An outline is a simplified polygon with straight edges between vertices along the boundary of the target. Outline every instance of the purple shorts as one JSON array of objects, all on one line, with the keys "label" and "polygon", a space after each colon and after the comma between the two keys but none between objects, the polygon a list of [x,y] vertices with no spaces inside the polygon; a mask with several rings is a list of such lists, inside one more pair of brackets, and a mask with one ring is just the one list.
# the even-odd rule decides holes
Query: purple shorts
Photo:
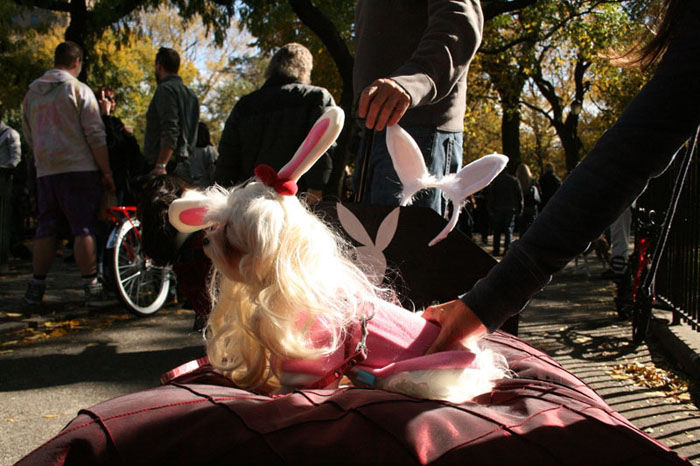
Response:
[{"label": "purple shorts", "polygon": [[100,173],[96,170],[88,172],[73,172],[44,176],[37,178],[37,194],[38,214],[35,238],[42,238],[56,235],[58,227],[63,219],[67,220],[72,236],[94,235],[97,211],[100,203],[102,190]]}]

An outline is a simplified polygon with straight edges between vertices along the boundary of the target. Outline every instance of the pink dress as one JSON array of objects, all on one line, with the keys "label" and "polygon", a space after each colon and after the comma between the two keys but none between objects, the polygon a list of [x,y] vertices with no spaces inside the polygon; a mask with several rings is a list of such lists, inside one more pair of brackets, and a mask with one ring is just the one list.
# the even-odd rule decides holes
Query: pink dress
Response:
[{"label": "pink dress", "polygon": [[[367,358],[355,366],[352,372],[356,374],[360,371],[371,376],[362,380],[371,380],[375,377],[383,378],[402,372],[433,369],[462,369],[475,366],[476,354],[466,349],[442,352],[424,355],[439,333],[439,326],[427,321],[417,314],[390,303],[382,301],[374,306],[374,316],[368,323]],[[290,359],[282,362],[281,367],[282,371],[289,374],[307,374],[322,377],[342,364],[344,360],[355,352],[356,345],[361,339],[361,326],[359,320],[351,329],[345,343],[332,354],[327,357],[315,360]],[[314,328],[312,338],[319,346],[328,342],[328,337],[319,328]]]}]

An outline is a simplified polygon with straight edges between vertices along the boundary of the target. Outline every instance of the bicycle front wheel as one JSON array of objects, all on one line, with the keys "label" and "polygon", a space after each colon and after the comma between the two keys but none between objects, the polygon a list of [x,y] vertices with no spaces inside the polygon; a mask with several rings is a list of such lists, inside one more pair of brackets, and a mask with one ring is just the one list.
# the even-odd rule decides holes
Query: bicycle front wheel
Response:
[{"label": "bicycle front wheel", "polygon": [[138,228],[140,224],[137,219],[122,222],[111,234],[105,252],[105,267],[114,276],[114,287],[119,300],[132,312],[141,316],[153,314],[160,309],[167,299],[170,283],[170,267],[161,267],[154,265],[152,261],[144,255]]}]

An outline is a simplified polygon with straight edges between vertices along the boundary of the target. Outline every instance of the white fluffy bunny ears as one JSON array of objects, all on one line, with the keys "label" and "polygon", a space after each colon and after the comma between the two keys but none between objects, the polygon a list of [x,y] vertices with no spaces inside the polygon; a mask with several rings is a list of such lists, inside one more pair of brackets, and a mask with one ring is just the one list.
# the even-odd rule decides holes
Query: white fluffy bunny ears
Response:
[{"label": "white fluffy bunny ears", "polygon": [[407,132],[397,125],[387,127],[386,136],[387,147],[393,163],[394,168],[403,186],[400,196],[400,205],[405,206],[411,203],[414,195],[424,188],[438,188],[452,204],[452,212],[450,220],[444,228],[428,245],[432,246],[445,238],[456,226],[462,205],[466,197],[486,187],[505,167],[508,161],[508,157],[496,153],[485,156],[469,164],[456,173],[447,175],[439,179],[428,173],[422,153],[413,138]]},{"label": "white fluffy bunny ears", "polygon": [[[259,165],[255,170],[255,175],[258,180],[275,189],[279,195],[292,196],[298,191],[296,183],[303,174],[310,169],[334,142],[342,129],[344,121],[344,113],[340,107],[329,107],[314,124],[305,139],[289,162],[277,173],[272,167],[265,165]],[[207,217],[211,200],[198,191],[187,191],[183,197],[172,202],[169,208],[169,221],[179,232],[188,233],[212,226],[214,222]]]}]

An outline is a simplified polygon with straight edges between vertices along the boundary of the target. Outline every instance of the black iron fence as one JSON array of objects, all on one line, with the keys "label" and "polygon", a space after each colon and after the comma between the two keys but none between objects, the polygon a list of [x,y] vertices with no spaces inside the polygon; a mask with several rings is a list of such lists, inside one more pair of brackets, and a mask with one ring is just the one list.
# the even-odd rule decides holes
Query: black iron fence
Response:
[{"label": "black iron fence", "polygon": [[[696,146],[671,228],[667,244],[656,275],[655,290],[657,299],[673,309],[673,323],[685,321],[694,329],[700,332],[700,156],[700,149]],[[676,156],[672,165],[662,176],[651,181],[647,189],[637,202],[637,207],[658,212],[661,219],[669,205],[669,201],[678,172],[681,168],[683,151],[692,150],[692,139]]]}]

